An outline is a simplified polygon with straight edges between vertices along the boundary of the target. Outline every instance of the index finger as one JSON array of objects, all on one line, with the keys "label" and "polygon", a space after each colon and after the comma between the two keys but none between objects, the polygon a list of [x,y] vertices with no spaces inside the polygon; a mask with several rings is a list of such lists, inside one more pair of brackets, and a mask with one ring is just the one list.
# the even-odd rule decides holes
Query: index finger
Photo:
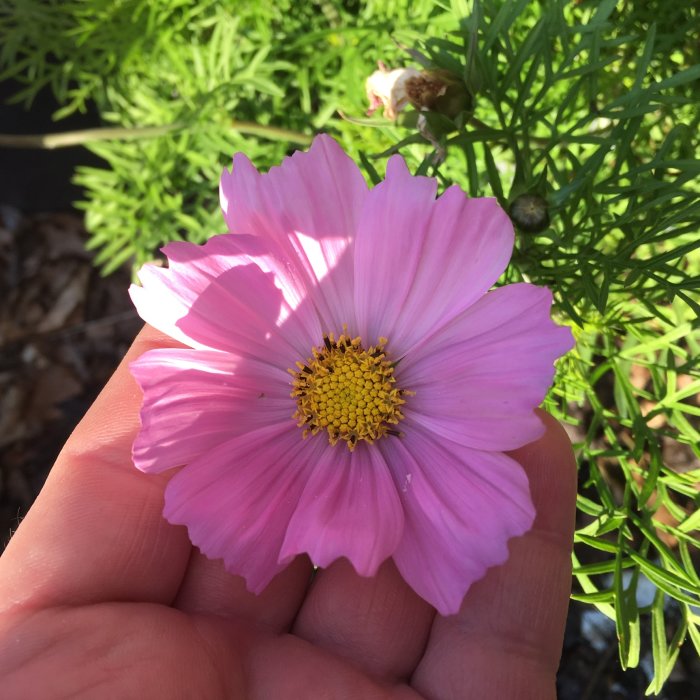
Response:
[{"label": "index finger", "polygon": [[64,604],[80,604],[104,601],[144,601],[170,603],[175,596],[187,565],[191,547],[185,529],[170,525],[162,516],[164,485],[168,475],[145,475],[134,468],[130,450],[140,425],[138,416],[142,394],[128,370],[128,364],[148,349],[176,344],[172,339],[147,326],[140,333],[112,377],[67,442],[35,503],[11,540],[0,562],[0,610],[16,605],[43,607]]}]

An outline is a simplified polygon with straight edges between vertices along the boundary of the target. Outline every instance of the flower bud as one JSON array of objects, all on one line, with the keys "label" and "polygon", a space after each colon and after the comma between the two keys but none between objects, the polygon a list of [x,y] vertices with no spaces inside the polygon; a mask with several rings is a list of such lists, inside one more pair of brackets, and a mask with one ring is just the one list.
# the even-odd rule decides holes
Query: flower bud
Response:
[{"label": "flower bud", "polygon": [[451,120],[465,110],[471,109],[473,100],[465,84],[448,71],[439,69],[418,71],[412,68],[389,69],[381,60],[378,68],[366,81],[365,86],[370,105],[367,113],[371,115],[378,107],[383,105],[385,118],[396,120],[400,112],[410,103],[418,112],[430,110],[445,115]]},{"label": "flower bud", "polygon": [[418,111],[429,110],[445,115],[452,120],[465,109],[471,109],[472,100],[463,82],[455,78],[453,74],[445,70],[426,70],[406,81],[406,90],[409,101]]},{"label": "flower bud", "polygon": [[511,219],[519,229],[528,233],[537,233],[546,229],[549,225],[550,221],[548,209],[548,204],[545,198],[538,194],[524,193],[515,198],[509,208],[509,214]]}]

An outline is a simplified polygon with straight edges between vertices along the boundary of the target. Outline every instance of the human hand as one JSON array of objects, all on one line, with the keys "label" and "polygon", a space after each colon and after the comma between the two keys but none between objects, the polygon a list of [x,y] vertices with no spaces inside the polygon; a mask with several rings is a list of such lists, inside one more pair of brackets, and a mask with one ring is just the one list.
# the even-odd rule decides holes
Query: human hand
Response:
[{"label": "human hand", "polygon": [[391,561],[385,563],[374,578],[359,577],[346,560],[339,560],[311,580],[312,565],[306,557],[298,557],[259,597],[247,592],[242,578],[228,574],[220,561],[207,560],[190,543],[185,529],[162,519],[163,489],[170,474],[146,475],[133,468],[130,449],[139,426],[140,391],[128,371],[128,363],[147,350],[172,345],[173,340],[147,327],[65,446],[37,500],[0,559],[0,686],[4,700],[66,698],[270,698],[277,700],[313,698],[535,700],[555,698],[555,681],[570,590],[570,559],[576,486],[574,463],[568,439],[556,421],[542,414],[548,429],[543,438],[512,453],[527,471],[537,515],[532,531],[509,542],[510,558],[472,586],[458,615],[442,618],[405,584]]}]

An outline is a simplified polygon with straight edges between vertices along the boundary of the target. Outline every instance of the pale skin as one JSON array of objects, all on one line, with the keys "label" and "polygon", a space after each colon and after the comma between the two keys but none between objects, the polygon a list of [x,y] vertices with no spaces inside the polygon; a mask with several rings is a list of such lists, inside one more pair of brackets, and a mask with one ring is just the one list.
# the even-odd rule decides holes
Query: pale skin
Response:
[{"label": "pale skin", "polygon": [[554,420],[543,414],[548,431],[542,439],[512,453],[528,473],[537,516],[533,530],[509,543],[510,559],[471,587],[457,616],[441,617],[405,584],[391,561],[385,563],[374,578],[360,578],[345,559],[336,562],[310,582],[311,563],[301,556],[258,597],[246,591],[243,579],[226,573],[220,561],[208,560],[190,545],[185,528],[168,524],[162,517],[163,489],[170,474],[146,475],[134,469],[129,452],[139,425],[140,394],[126,364],[148,349],[173,345],[173,341],[147,327],[137,338],[127,356],[63,449],[40,495],[0,559],[0,686],[4,700],[67,698],[228,698],[286,700],[314,699],[553,700],[571,581],[570,559],[576,486],[574,460],[566,434]]}]

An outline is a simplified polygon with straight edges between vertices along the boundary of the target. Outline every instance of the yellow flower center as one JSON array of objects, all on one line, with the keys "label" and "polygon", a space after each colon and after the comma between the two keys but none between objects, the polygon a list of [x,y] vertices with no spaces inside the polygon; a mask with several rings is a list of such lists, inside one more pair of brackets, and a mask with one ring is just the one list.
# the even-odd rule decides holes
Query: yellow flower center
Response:
[{"label": "yellow flower center", "polygon": [[324,346],[312,348],[313,357],[307,359],[306,363],[296,362],[297,370],[288,370],[294,378],[291,396],[297,401],[297,409],[293,416],[304,429],[303,437],[326,430],[331,444],[344,440],[351,452],[361,439],[371,443],[386,435],[401,435],[393,427],[404,417],[399,407],[406,402],[401,396],[413,393],[395,387],[394,365],[387,360],[385,352],[386,339],[381,337],[377,345],[364,349],[360,337],[351,338],[343,333],[336,339],[332,333],[324,337]]}]

